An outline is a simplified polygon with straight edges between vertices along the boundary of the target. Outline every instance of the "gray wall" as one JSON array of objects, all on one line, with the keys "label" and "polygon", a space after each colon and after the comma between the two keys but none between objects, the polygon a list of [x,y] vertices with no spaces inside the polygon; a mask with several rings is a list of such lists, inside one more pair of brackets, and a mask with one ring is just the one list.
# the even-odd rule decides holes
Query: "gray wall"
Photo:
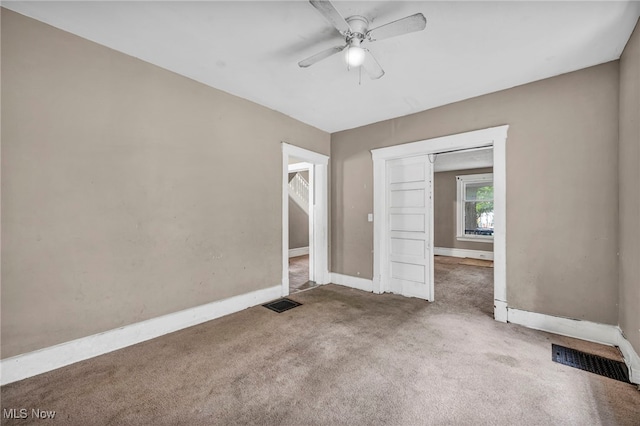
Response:
[{"label": "gray wall", "polygon": [[620,307],[619,324],[624,334],[634,347],[635,351],[640,354],[640,190],[640,24],[637,25],[620,59],[620,113],[619,186],[620,193],[619,215],[620,225],[619,230],[620,246],[619,255],[620,288],[619,301]]},{"label": "gray wall", "polygon": [[[2,131],[2,264],[1,325],[2,358],[12,356],[217,300],[281,284],[281,223],[282,140],[328,155],[330,148],[330,135],[283,115],[4,9],[1,23]],[[237,173],[240,168],[251,172]]]},{"label": "gray wall", "polygon": [[457,241],[457,183],[456,176],[483,173],[492,173],[493,168],[483,168],[479,169],[474,169],[440,172],[434,174],[434,247],[489,251],[493,251],[493,242],[479,242]]},{"label": "gray wall", "polygon": [[331,252],[332,272],[372,279],[373,263],[373,224],[367,221],[367,214],[373,211],[373,193],[371,149],[502,125],[510,125],[507,143],[507,294],[509,306],[531,311],[610,324],[618,324],[618,264],[616,255],[618,248],[618,123],[619,65],[617,61],[452,104],[415,114],[333,134],[331,138],[332,174],[332,241]]},{"label": "gray wall", "polygon": [[[613,62],[408,116],[330,135],[283,115],[6,10],[2,8],[2,198],[1,357],[4,358],[216,300],[279,284],[281,277],[281,140],[331,155],[331,271],[372,278],[372,225],[365,216],[373,210],[371,149],[509,123],[507,147],[507,273],[509,306],[528,310],[613,324],[618,323],[635,348],[640,353],[640,288],[638,258],[640,140],[639,44],[637,27],[619,62]],[[226,177],[247,166],[253,173],[229,183]],[[532,205],[546,213],[541,220],[532,220]]]}]

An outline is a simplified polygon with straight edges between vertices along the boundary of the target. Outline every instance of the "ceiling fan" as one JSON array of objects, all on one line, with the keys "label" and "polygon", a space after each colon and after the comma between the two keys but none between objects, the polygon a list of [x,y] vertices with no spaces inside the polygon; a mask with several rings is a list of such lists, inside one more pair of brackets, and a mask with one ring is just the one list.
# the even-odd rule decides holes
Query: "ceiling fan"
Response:
[{"label": "ceiling fan", "polygon": [[354,68],[362,66],[371,79],[379,79],[384,75],[384,71],[373,55],[366,47],[362,47],[363,43],[376,41],[418,31],[424,30],[426,26],[426,19],[422,13],[418,13],[369,30],[369,20],[362,16],[356,15],[344,19],[329,0],[308,0],[345,38],[345,45],[333,47],[325,50],[303,60],[298,63],[300,67],[305,68],[342,51],[346,49],[345,59],[348,66]]}]

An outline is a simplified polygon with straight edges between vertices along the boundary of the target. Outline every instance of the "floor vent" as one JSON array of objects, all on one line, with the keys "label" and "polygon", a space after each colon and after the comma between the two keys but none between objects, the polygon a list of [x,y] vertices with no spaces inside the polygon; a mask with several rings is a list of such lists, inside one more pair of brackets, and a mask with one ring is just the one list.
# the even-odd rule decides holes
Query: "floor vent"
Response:
[{"label": "floor vent", "polygon": [[302,305],[302,304],[287,298],[283,298],[268,303],[263,305],[261,305],[275,312],[280,313],[296,307]]},{"label": "floor vent", "polygon": [[622,362],[579,351],[574,349],[552,344],[552,361],[573,367],[623,382],[630,383],[629,379],[627,366]]}]

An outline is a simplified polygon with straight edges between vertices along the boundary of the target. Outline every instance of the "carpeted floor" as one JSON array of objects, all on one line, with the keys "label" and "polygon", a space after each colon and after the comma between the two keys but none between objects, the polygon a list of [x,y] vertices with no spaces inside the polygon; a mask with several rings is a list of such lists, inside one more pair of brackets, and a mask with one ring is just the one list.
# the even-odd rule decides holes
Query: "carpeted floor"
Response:
[{"label": "carpeted floor", "polygon": [[300,256],[289,258],[289,284],[290,294],[292,294],[318,286],[315,282],[309,280],[309,255]]},{"label": "carpeted floor", "polygon": [[[616,349],[496,322],[492,318],[492,268],[437,262],[436,267],[436,302],[432,303],[389,294],[377,295],[334,285],[321,286],[292,296],[304,305],[279,314],[260,306],[1,388],[2,408],[37,408],[57,411],[55,419],[46,424],[96,425],[167,424],[211,425],[249,424],[286,425],[382,424],[401,425],[441,424],[462,425],[640,425],[640,393],[637,387],[551,362],[551,342],[607,356],[620,357]],[[3,420],[3,424],[25,424],[41,422],[30,418],[24,421]]]}]

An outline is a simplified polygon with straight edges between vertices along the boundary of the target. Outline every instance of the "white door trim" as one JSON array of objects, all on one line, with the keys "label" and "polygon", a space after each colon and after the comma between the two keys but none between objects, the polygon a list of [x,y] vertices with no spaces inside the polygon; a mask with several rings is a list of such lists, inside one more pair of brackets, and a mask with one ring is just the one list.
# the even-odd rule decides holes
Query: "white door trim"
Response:
[{"label": "white door trim", "polygon": [[290,173],[304,171],[309,171],[312,166],[313,165],[307,162],[298,162],[300,163],[296,163],[290,164],[288,166],[288,172]]},{"label": "white door trim", "polygon": [[310,204],[309,215],[311,225],[309,231],[310,235],[309,242],[309,258],[310,278],[318,284],[326,284],[330,282],[330,275],[328,269],[328,165],[329,157],[312,151],[282,142],[283,161],[282,168],[282,296],[289,296],[289,232],[288,228],[289,216],[288,212],[289,202],[288,185],[289,157],[295,157],[309,164],[310,188]]},{"label": "white door trim", "polygon": [[[372,150],[374,177],[374,218],[384,218],[386,199],[385,183],[386,179],[386,160],[455,150],[493,146],[494,200],[494,318],[498,321],[507,322],[506,275],[506,144],[508,125],[495,127],[425,140]],[[381,281],[381,267],[387,255],[386,234],[388,226],[384,220],[374,220],[374,266],[373,289],[374,293],[381,293],[384,287]]]}]

